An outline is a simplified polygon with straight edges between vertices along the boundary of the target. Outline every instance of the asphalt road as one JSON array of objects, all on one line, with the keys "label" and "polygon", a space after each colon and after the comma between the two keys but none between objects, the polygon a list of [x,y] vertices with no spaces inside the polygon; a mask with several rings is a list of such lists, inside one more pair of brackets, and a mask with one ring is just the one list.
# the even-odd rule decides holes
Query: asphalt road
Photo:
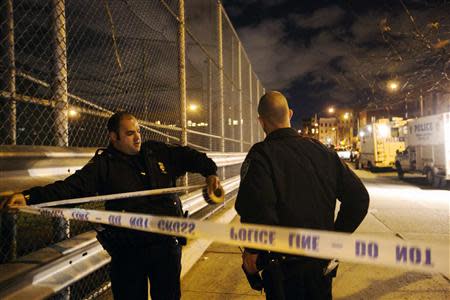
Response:
[{"label": "asphalt road", "polygon": [[[397,180],[395,172],[373,173],[358,170],[356,172],[364,182],[370,193],[371,201],[369,213],[357,231],[363,233],[387,237],[395,236],[408,240],[423,240],[440,242],[449,245],[450,239],[450,189],[434,190],[427,186],[423,177],[407,175],[404,181]],[[407,271],[399,269],[348,263],[341,263],[338,274],[333,284],[333,293],[334,299],[450,299],[450,280],[439,274],[434,275]],[[264,296],[250,289],[241,270],[240,250],[235,247],[217,244],[213,244],[196,264],[182,280],[182,287],[183,299],[264,299]]]}]

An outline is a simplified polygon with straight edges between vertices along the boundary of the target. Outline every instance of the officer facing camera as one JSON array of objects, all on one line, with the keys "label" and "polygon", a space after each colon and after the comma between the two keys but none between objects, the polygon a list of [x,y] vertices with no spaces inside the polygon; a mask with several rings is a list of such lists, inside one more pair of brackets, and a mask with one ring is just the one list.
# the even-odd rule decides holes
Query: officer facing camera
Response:
[{"label": "officer facing camera", "polygon": [[[98,194],[104,195],[172,187],[176,185],[177,178],[188,172],[201,173],[206,179],[207,188],[205,194],[212,195],[208,199],[213,202],[223,201],[223,190],[216,175],[217,167],[206,155],[188,147],[174,146],[155,141],[142,142],[138,121],[132,114],[120,112],[113,115],[108,122],[108,130],[110,141],[108,148],[97,150],[96,155],[80,170],[63,181],[59,181],[43,187],[36,187],[10,197],[0,204],[9,208],[58,200],[91,196]],[[105,225],[100,229],[96,237],[111,256],[110,275],[114,299],[148,299],[148,280],[151,284],[150,292],[153,300],[180,299],[181,246],[183,242],[180,238]],[[136,213],[182,217],[183,213],[179,197],[175,194],[166,194],[162,195],[138,197],[105,202],[105,210]],[[219,189],[219,198],[213,193]]]}]

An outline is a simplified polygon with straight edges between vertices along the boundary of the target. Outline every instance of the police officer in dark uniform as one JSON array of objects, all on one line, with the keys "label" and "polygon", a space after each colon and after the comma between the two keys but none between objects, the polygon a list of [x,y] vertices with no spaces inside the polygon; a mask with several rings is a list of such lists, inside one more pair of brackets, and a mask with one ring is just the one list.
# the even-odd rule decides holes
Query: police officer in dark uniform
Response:
[{"label": "police officer in dark uniform", "polygon": [[[10,207],[64,199],[81,197],[99,194],[110,194],[171,187],[175,186],[177,177],[189,172],[201,173],[206,179],[209,192],[218,189],[221,183],[216,175],[217,168],[214,162],[204,154],[188,147],[171,146],[160,142],[150,141],[141,144],[139,125],[135,117],[125,112],[120,112],[113,115],[108,122],[110,144],[108,148],[99,151],[83,168],[64,180],[42,187],[36,187],[15,195],[0,205]],[[105,226],[97,233],[97,238],[111,256],[110,275],[114,299],[148,299],[148,279],[151,285],[151,296],[153,300],[162,299],[167,300],[180,298],[181,247],[179,238],[109,226]],[[157,196],[130,198],[121,200],[107,201],[105,205],[106,210],[174,216],[179,217],[183,215],[180,199],[174,193]]]},{"label": "police officer in dark uniform", "polygon": [[[268,92],[261,99],[258,107],[259,121],[267,135],[264,141],[256,144],[251,148],[241,169],[241,183],[235,206],[241,218],[241,222],[291,227],[297,227],[331,231],[352,232],[357,228],[366,215],[369,203],[369,196],[361,181],[339,158],[336,153],[314,139],[300,136],[290,125],[292,114],[285,97],[280,92]],[[267,299],[332,299],[331,287],[332,276],[324,274],[328,261],[300,256],[285,255],[276,253],[269,253],[247,248],[243,255],[243,266],[247,274],[256,274],[262,267],[263,284]],[[335,221],[336,198],[341,203],[339,212]]]}]

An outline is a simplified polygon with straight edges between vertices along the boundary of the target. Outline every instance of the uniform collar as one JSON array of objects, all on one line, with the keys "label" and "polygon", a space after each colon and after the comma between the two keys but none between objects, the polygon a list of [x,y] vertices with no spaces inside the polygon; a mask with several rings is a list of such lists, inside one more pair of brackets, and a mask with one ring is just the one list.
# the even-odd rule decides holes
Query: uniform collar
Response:
[{"label": "uniform collar", "polygon": [[290,127],[288,128],[281,128],[274,131],[269,134],[265,139],[265,140],[269,140],[287,137],[298,137],[299,135],[296,130]]},{"label": "uniform collar", "polygon": [[122,152],[117,149],[110,144],[109,143],[107,150],[110,153],[116,156],[120,157],[124,159],[130,159],[134,157],[137,157],[141,155],[141,152],[138,153],[140,154],[133,155],[129,155]]}]

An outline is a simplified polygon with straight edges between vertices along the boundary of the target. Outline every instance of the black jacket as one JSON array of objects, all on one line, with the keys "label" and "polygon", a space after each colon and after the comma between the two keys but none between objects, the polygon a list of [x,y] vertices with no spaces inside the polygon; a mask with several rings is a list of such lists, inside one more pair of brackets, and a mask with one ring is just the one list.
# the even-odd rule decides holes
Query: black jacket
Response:
[{"label": "black jacket", "polygon": [[[369,196],[364,186],[357,176],[340,160],[335,151],[327,149],[324,145],[313,139],[302,137],[292,128],[283,128],[270,133],[263,142],[257,143],[251,148],[241,169],[241,182],[235,206],[238,213],[241,217],[241,222],[306,228],[332,231],[353,232],[358,226],[366,215],[369,203]],[[334,219],[336,199],[340,200],[341,204],[336,221]]]},{"label": "black jacket", "polygon": [[[142,144],[140,154],[136,156],[125,155],[111,146],[106,149],[98,150],[95,156],[82,168],[64,180],[53,183],[43,187],[36,187],[23,192],[25,195],[29,195],[28,205],[56,200],[99,195],[121,193],[160,188],[175,187],[177,178],[187,172],[201,173],[204,177],[216,174],[217,168],[214,162],[204,154],[188,147],[173,146],[154,141],[149,141]],[[167,194],[158,196],[137,197],[120,200],[105,201],[105,210],[141,213],[159,215],[182,216],[183,212],[179,198],[176,194]],[[99,239],[105,247],[104,242],[113,244],[118,247],[140,246],[162,240],[163,236],[109,226],[104,225],[106,229],[100,232]]]}]

